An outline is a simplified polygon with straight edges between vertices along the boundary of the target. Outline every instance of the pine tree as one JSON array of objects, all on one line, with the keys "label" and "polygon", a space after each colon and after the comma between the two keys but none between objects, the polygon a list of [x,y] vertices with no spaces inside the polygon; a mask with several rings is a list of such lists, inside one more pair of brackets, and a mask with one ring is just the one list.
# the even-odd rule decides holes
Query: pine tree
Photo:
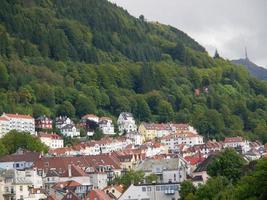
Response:
[{"label": "pine tree", "polygon": [[213,58],[216,59],[217,59],[221,58],[216,48],[215,53],[215,54]]}]

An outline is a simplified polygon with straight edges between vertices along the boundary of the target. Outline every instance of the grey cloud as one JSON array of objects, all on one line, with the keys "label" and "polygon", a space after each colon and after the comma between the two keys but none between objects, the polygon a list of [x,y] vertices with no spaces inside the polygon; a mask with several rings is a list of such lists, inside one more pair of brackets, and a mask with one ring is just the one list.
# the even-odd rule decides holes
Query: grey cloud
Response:
[{"label": "grey cloud", "polygon": [[258,64],[267,67],[267,0],[110,0],[128,10],[131,14],[137,17],[142,14],[150,21],[158,21],[162,23],[169,24],[178,28],[187,33],[205,47],[212,56],[214,53],[216,47],[222,56],[229,59],[244,57],[244,49],[247,45],[250,59]]}]

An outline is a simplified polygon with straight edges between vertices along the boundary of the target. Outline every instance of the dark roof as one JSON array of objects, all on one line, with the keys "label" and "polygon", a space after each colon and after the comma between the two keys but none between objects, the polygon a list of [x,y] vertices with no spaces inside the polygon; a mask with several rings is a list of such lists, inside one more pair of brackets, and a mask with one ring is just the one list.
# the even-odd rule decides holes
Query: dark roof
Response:
[{"label": "dark roof", "polygon": [[72,124],[67,124],[61,128],[61,130],[64,129],[71,129],[75,126]]},{"label": "dark roof", "polygon": [[52,169],[51,169],[47,172],[46,177],[59,177],[60,175],[56,170]]},{"label": "dark roof", "polygon": [[200,163],[194,171],[194,172],[198,172],[207,171],[207,168],[210,163],[216,158],[214,157],[218,157],[217,156],[216,154],[212,154],[208,156],[207,159],[206,159]]},{"label": "dark roof", "polygon": [[50,120],[53,121],[51,119],[44,115],[43,116],[39,116],[36,120]]},{"label": "dark roof", "polygon": [[192,181],[203,181],[203,177],[200,175],[194,177],[193,176]]},{"label": "dark roof", "polygon": [[36,152],[32,152],[24,150],[23,152],[19,152],[18,154],[18,152],[13,154],[4,156],[0,158],[0,162],[21,162],[19,161],[32,162],[37,161],[40,157],[40,153]]}]

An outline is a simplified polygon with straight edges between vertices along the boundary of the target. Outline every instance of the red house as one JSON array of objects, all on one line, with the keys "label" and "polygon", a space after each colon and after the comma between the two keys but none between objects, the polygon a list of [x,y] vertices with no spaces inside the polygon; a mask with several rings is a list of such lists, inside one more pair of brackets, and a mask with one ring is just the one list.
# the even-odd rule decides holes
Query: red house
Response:
[{"label": "red house", "polygon": [[35,128],[38,129],[52,129],[53,127],[53,121],[49,118],[44,115],[39,117],[35,120]]}]

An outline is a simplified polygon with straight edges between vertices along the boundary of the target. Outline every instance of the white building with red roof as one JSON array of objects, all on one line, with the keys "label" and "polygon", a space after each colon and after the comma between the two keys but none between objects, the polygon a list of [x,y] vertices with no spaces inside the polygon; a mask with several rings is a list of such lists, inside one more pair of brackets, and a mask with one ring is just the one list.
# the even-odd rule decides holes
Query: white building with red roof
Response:
[{"label": "white building with red roof", "polygon": [[64,141],[62,137],[56,134],[52,133],[53,134],[43,133],[42,132],[38,134],[39,139],[40,137],[41,142],[42,142],[46,145],[51,149],[61,148],[64,147]]},{"label": "white building with red roof", "polygon": [[9,120],[5,117],[0,117],[0,138],[5,134],[10,131],[10,127]]},{"label": "white building with red roof", "polygon": [[224,147],[225,148],[241,148],[243,153],[248,152],[250,149],[249,142],[245,140],[241,137],[227,137],[226,139],[225,137],[224,144],[223,143]]},{"label": "white building with red roof", "polygon": [[165,136],[166,137],[161,138],[161,143],[165,145],[171,150],[176,150],[180,144],[185,144],[189,146],[195,146],[193,145],[203,144],[203,136],[196,134],[195,134],[191,132],[183,132],[181,133],[177,133]]},{"label": "white building with red roof", "polygon": [[33,117],[29,115],[13,114],[9,114],[3,113],[0,119],[0,126],[1,135],[2,135],[12,130],[15,130],[21,132],[28,132],[32,134],[35,134],[35,121]]}]

